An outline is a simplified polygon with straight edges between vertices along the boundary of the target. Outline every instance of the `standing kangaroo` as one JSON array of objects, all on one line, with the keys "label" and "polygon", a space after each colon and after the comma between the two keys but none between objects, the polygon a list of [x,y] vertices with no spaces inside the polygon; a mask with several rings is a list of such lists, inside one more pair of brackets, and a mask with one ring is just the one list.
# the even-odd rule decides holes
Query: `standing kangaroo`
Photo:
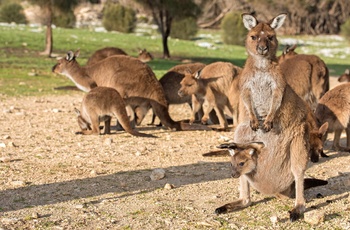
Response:
[{"label": "standing kangaroo", "polygon": [[[339,85],[327,92],[323,96],[320,100],[316,108],[315,114],[318,124],[319,125],[327,121],[329,125],[328,128],[327,133],[334,132],[334,141],[333,139],[332,149],[340,151],[346,151],[350,152],[350,83],[344,83]],[[347,139],[347,147],[340,146],[340,139],[341,133],[345,128]],[[324,141],[325,141],[327,137],[325,134]]]},{"label": "standing kangaroo", "polygon": [[[163,89],[152,70],[148,65],[132,57],[121,55],[117,55],[109,57],[91,66],[81,67],[76,60],[79,53],[79,50],[75,53],[69,51],[66,57],[59,60],[57,64],[53,66],[52,71],[66,76],[72,80],[77,86],[79,88],[87,92],[94,87],[99,86],[111,87],[117,90],[125,101],[126,105],[129,105],[133,108],[142,108],[139,110],[148,110],[151,105],[156,114],[164,125],[172,129],[178,130],[182,130],[180,122],[173,121],[168,112],[168,104],[165,97]],[[137,115],[141,121],[143,119],[139,113]],[[142,113],[143,117],[146,113]]]},{"label": "standing kangaroo", "polygon": [[[239,143],[261,142],[265,145],[264,149],[271,158],[276,158],[272,175],[277,180],[286,181],[283,186],[289,186],[291,181],[295,181],[295,186],[296,196],[294,208],[290,212],[290,220],[295,222],[305,210],[304,185],[304,175],[310,158],[309,153],[310,148],[309,143],[310,130],[307,122],[308,110],[306,103],[298,96],[286,82],[277,62],[276,53],[278,47],[278,43],[275,30],[281,27],[286,17],[286,14],[281,14],[266,23],[260,22],[253,16],[249,14],[242,15],[244,25],[249,31],[246,38],[246,47],[248,55],[245,65],[240,76],[240,87],[241,91],[239,107],[239,122],[234,134],[234,142]],[[246,189],[246,183],[241,181],[241,191]],[[258,183],[267,184],[271,182],[263,179]],[[279,169],[284,170],[283,174]],[[289,175],[285,179],[284,175]]]},{"label": "standing kangaroo", "polygon": [[154,137],[153,135],[146,134],[140,133],[133,129],[132,128],[129,121],[129,117],[127,115],[125,107],[125,103],[120,95],[115,89],[108,87],[95,87],[84,96],[82,104],[80,111],[77,109],[75,109],[78,115],[78,123],[82,130],[81,133],[86,135],[95,134],[100,134],[99,124],[101,120],[105,122],[105,128],[104,133],[109,135],[110,131],[110,122],[112,116],[117,118],[119,123],[121,124],[125,131],[135,136]]}]

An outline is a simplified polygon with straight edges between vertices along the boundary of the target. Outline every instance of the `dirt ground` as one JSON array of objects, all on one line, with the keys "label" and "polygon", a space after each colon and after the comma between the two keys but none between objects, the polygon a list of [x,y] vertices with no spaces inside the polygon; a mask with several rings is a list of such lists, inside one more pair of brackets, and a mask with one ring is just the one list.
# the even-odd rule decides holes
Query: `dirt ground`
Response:
[{"label": "dirt ground", "polygon": [[[328,185],[311,189],[306,191],[307,207],[306,213],[314,211],[324,214],[324,221],[313,227],[303,219],[290,224],[288,211],[293,207],[293,200],[280,200],[252,191],[253,205],[243,210],[221,215],[214,214],[214,209],[238,197],[238,180],[230,178],[229,157],[202,157],[203,153],[216,149],[217,145],[233,137],[233,132],[199,131],[186,131],[178,132],[147,125],[151,118],[150,112],[138,130],[142,132],[151,133],[159,138],[135,137],[121,131],[109,135],[91,136],[75,135],[79,129],[73,107],[79,107],[83,96],[83,92],[67,91],[67,95],[61,96],[29,97],[10,97],[0,96],[0,154],[0,229],[311,229],[350,229],[350,200],[349,196],[350,182],[350,153],[327,151],[331,158],[321,158],[320,162],[311,164],[305,176],[328,180]],[[170,106],[170,113],[174,120],[181,120],[190,116],[190,108],[186,105]],[[165,177],[159,180],[152,180],[150,176],[155,169],[164,169]],[[326,150],[331,146],[332,136],[329,136],[326,146]],[[345,145],[344,135],[341,143]],[[332,84],[337,84],[334,77]]]}]

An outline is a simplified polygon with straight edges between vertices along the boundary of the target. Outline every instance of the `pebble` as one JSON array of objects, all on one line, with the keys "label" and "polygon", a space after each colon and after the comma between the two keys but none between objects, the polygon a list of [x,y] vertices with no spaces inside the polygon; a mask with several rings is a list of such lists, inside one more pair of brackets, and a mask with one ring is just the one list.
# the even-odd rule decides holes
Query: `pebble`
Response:
[{"label": "pebble", "polygon": [[11,185],[18,186],[24,186],[26,183],[23,181],[11,181],[11,183],[10,181]]},{"label": "pebble", "polygon": [[61,110],[56,108],[55,108],[51,110],[53,111],[51,112],[57,113],[61,112]]},{"label": "pebble", "polygon": [[317,225],[324,221],[325,214],[324,211],[320,210],[311,210],[313,211],[309,211],[305,213],[304,214],[304,221],[312,225]]},{"label": "pebble", "polygon": [[106,138],[104,141],[104,145],[111,145],[113,143],[113,139],[111,138]]},{"label": "pebble", "polygon": [[0,160],[0,162],[6,163],[11,161],[11,158],[9,157],[1,157]]},{"label": "pebble", "polygon": [[166,183],[164,187],[164,189],[170,190],[174,188],[175,186],[172,184]]},{"label": "pebble", "polygon": [[6,144],[1,142],[0,145],[1,148],[5,148],[6,146]]},{"label": "pebble", "polygon": [[6,140],[6,139],[10,139],[12,138],[8,135],[6,135],[2,138]]},{"label": "pebble", "polygon": [[160,180],[165,177],[165,170],[163,169],[159,169],[161,168],[153,170],[150,176],[151,180],[153,181]]},{"label": "pebble", "polygon": [[37,219],[41,217],[40,216],[37,212],[33,212],[31,216],[33,219]]},{"label": "pebble", "polygon": [[274,226],[279,220],[278,216],[274,215],[270,217],[270,221],[271,221]]}]

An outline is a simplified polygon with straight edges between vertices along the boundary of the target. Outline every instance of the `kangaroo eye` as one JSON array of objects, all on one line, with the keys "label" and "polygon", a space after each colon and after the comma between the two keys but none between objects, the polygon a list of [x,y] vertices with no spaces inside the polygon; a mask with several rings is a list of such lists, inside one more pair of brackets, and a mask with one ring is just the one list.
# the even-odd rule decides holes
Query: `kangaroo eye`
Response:
[{"label": "kangaroo eye", "polygon": [[253,40],[256,40],[258,38],[255,36],[251,36],[252,41]]},{"label": "kangaroo eye", "polygon": [[239,165],[240,167],[244,166],[244,162],[240,162]]},{"label": "kangaroo eye", "polygon": [[274,36],[268,36],[268,38],[271,42],[274,38]]}]

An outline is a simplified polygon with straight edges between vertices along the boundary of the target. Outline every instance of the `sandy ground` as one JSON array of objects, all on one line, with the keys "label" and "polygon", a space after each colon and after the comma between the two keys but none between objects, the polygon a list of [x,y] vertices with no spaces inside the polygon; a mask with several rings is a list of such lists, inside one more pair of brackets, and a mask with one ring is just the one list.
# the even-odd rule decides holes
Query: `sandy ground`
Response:
[{"label": "sandy ground", "polygon": [[[203,158],[203,153],[216,149],[217,145],[232,137],[233,132],[196,131],[176,132],[161,128],[147,125],[151,118],[150,113],[137,130],[153,134],[159,138],[145,138],[135,137],[121,131],[115,131],[110,135],[91,136],[75,135],[79,129],[73,107],[79,107],[84,93],[67,91],[67,95],[61,96],[29,97],[10,97],[0,96],[1,109],[0,114],[0,229],[258,229],[310,229],[310,225],[302,219],[294,223],[289,223],[288,212],[293,206],[293,200],[278,200],[252,191],[253,205],[243,210],[221,215],[214,214],[214,209],[238,197],[238,180],[230,178],[228,157]],[[305,176],[315,177],[328,180],[329,184],[325,186],[311,189],[305,192],[307,200],[307,212],[317,211],[324,214],[325,218],[315,229],[350,229],[350,202],[349,198],[350,180],[350,153],[326,151],[331,158],[321,158],[319,163],[311,164]],[[190,117],[190,110],[187,105],[170,106],[170,113],[175,121]],[[157,169],[164,169],[165,177],[159,180],[151,180],[151,173]],[[328,150],[331,145],[332,137],[330,135],[325,147]],[[331,86],[337,85],[336,78],[332,78]],[[343,136],[342,145],[346,144]]]}]

